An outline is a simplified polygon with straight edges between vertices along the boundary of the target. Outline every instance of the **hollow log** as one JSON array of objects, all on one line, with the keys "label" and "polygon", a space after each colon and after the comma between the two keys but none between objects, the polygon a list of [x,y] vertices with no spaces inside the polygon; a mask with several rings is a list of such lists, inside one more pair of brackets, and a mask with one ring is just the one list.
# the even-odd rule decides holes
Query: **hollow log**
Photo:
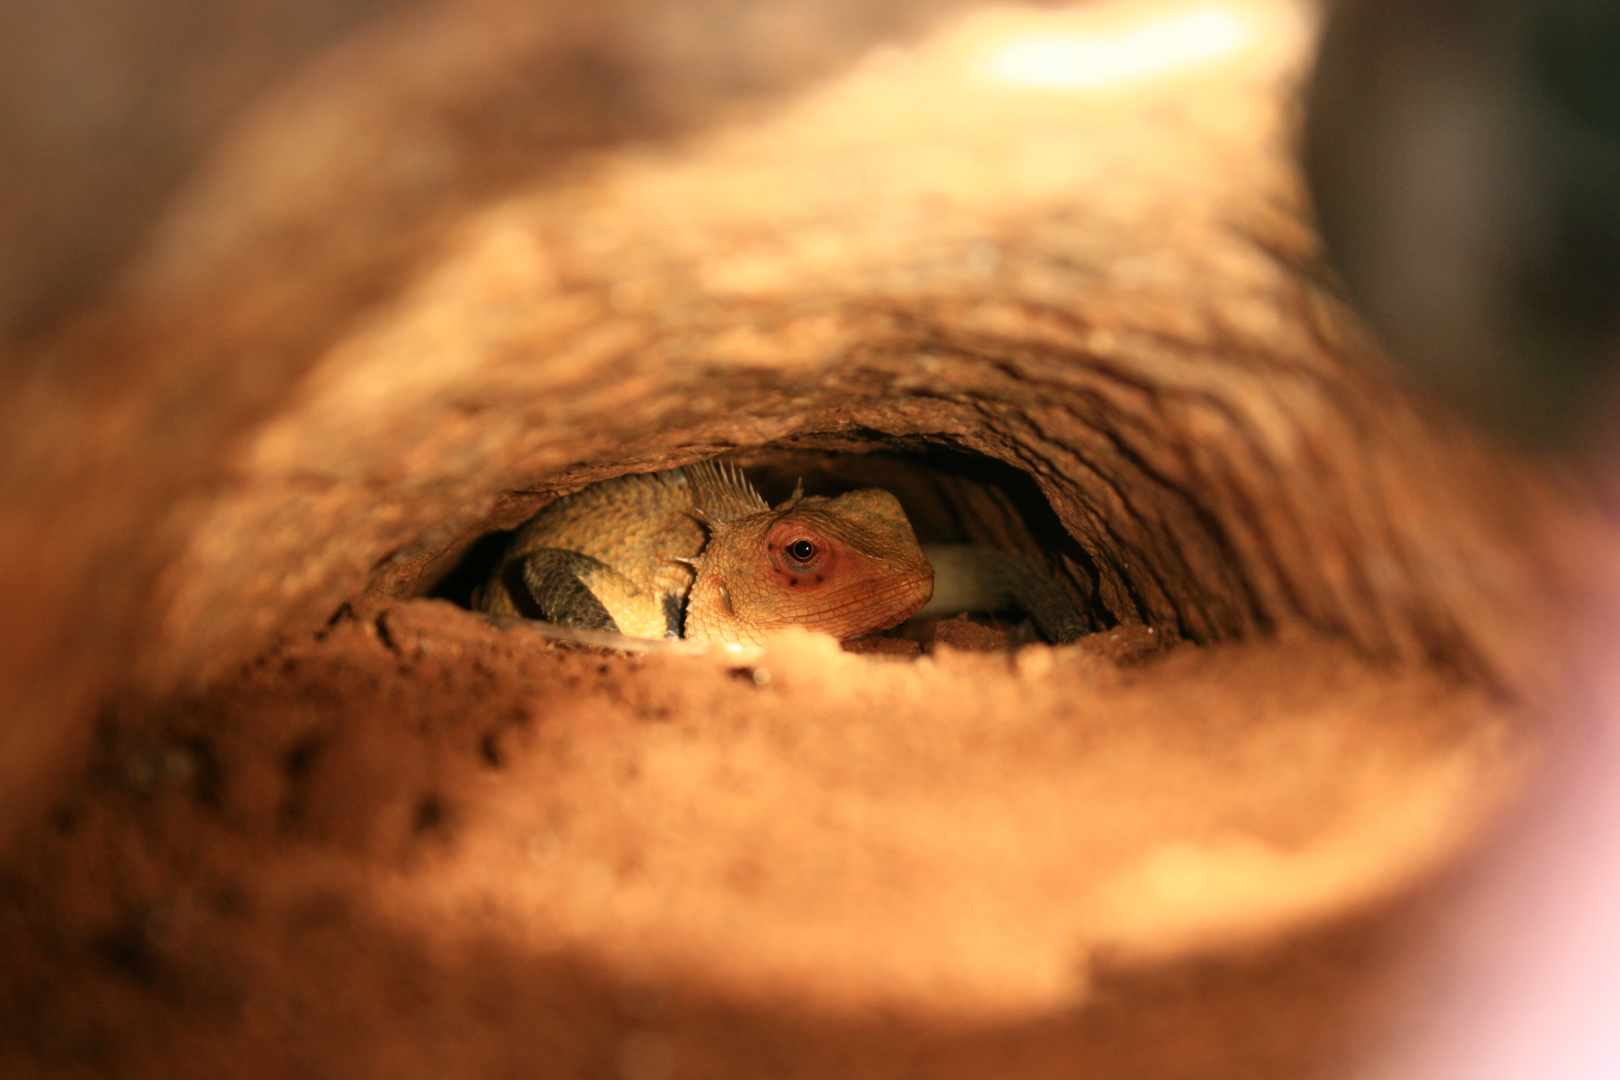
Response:
[{"label": "hollow log", "polygon": [[[390,8],[278,73],[207,140],[131,248],[14,326],[0,482],[6,596],[0,782],[7,825],[0,934],[6,965],[0,1065],[37,1075],[562,1075],[1341,1076],[1397,1022],[1399,956],[1417,948],[1448,887],[1532,780],[1601,568],[1605,530],[1568,486],[1425,401],[1388,362],[1323,267],[1291,152],[1316,15],[1284,0],[987,10],[952,4],[487,3]],[[1097,633],[1072,646],[870,657],[790,634],[750,661],[574,648],[452,603],[493,537],[586,483],[723,455],[768,485],[888,486],[926,535],[1022,549],[1096,606]]]}]

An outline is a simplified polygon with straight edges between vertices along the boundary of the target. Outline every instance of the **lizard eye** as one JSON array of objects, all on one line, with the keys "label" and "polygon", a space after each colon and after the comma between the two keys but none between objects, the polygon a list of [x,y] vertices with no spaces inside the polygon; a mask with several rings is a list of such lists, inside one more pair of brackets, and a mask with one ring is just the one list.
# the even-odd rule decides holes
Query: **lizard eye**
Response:
[{"label": "lizard eye", "polygon": [[808,562],[816,553],[815,545],[808,540],[802,539],[788,545],[786,549],[790,557],[799,562]]}]

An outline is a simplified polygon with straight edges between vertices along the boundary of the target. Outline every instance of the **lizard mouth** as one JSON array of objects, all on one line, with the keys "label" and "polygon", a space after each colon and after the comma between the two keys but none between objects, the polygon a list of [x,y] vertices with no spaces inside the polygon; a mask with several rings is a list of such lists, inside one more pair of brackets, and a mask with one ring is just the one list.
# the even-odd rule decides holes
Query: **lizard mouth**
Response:
[{"label": "lizard mouth", "polygon": [[[1146,0],[1077,11],[983,13],[950,25],[929,5],[669,3],[546,21],[552,6],[496,1],[415,10],[363,35],[234,126],[105,299],[75,300],[3,401],[19,447],[5,462],[7,612],[0,680],[15,719],[0,730],[0,951],[1,1059],[44,1074],[199,1075],[219,1058],[268,1075],[337,1072],[618,1075],[622,1080],[871,1072],[1008,1077],[1051,1075],[1308,1075],[1361,1039],[1395,951],[1528,785],[1567,687],[1609,535],[1561,485],[1409,394],[1323,271],[1284,145],[1310,32],[1286,0],[1176,10]],[[984,544],[1032,557],[1085,609],[1093,634],[1050,648],[1005,615],[907,628],[854,652],[799,634],[747,661],[560,643],[467,609],[510,531],[557,497],[597,481],[719,457],[742,464],[771,499],[879,485],[896,493],[923,542]],[[1200,58],[1088,97],[1071,69],[1188,36]],[[904,51],[848,52],[897,20],[913,27]]]}]

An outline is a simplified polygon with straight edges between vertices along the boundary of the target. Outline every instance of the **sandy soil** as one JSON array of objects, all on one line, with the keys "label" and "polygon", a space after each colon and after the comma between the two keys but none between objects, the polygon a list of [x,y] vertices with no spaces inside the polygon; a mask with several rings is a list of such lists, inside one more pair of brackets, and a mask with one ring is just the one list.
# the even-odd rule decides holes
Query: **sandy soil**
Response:
[{"label": "sandy soil", "polygon": [[1071,1075],[1316,1075],[1375,1014],[1367,983],[1403,922],[1386,914],[1475,832],[1523,774],[1524,748],[1508,715],[1485,695],[1432,675],[1377,666],[1319,642],[1162,651],[1106,631],[1073,648],[974,652],[937,644],[921,659],[850,656],[825,638],[787,638],[755,660],[625,655],[563,645],[431,600],[346,615],[317,640],[280,649],[195,701],[121,705],[103,718],[90,775],[51,809],[52,829],[27,844],[6,875],[11,1068],[209,1077],[250,1054],[255,1075],[759,1075]]}]

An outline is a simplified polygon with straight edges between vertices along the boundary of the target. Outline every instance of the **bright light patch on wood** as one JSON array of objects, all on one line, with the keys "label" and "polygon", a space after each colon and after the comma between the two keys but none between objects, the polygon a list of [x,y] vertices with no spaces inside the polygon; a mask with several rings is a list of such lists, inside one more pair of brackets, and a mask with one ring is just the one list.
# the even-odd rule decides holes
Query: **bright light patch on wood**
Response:
[{"label": "bright light patch on wood", "polygon": [[1080,90],[1123,82],[1198,63],[1235,50],[1249,38],[1245,25],[1230,12],[1216,8],[1204,8],[1161,18],[1107,35],[1048,33],[1017,39],[999,48],[990,58],[990,72],[998,79],[1015,85]]}]

